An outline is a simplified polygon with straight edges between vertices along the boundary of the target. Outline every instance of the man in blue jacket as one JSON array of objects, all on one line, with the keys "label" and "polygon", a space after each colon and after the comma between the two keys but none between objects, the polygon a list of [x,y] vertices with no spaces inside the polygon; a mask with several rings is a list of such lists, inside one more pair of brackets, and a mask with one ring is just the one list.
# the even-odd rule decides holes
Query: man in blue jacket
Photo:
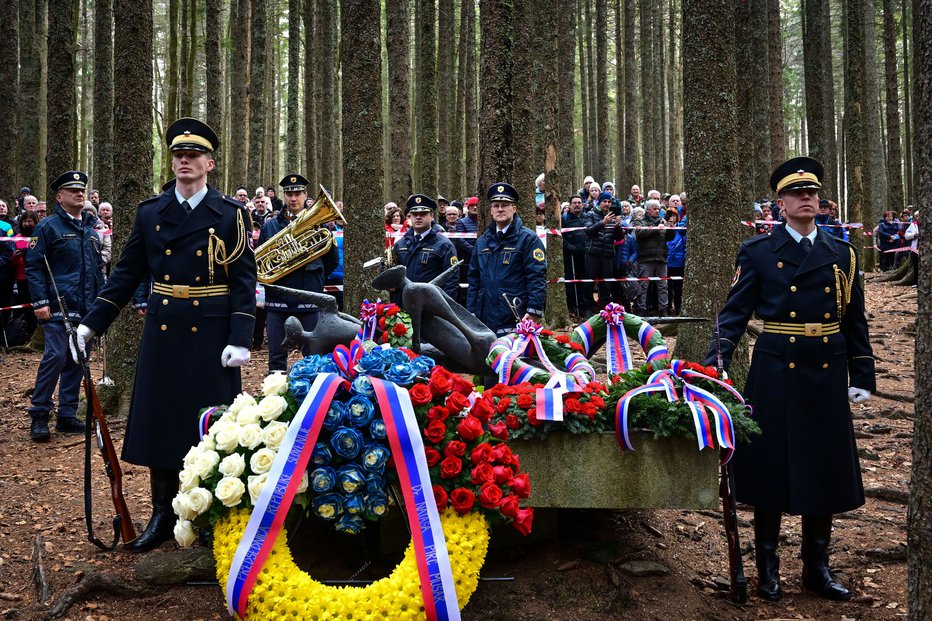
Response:
[{"label": "man in blue jacket", "polygon": [[471,260],[468,279],[467,309],[499,336],[512,332],[518,319],[529,319],[539,322],[544,312],[546,301],[546,257],[543,244],[534,232],[523,226],[522,221],[516,214],[517,191],[509,183],[497,182],[488,189],[487,196],[493,221],[478,240]]},{"label": "man in blue jacket", "polygon": [[[406,234],[391,247],[395,264],[406,266],[408,279],[414,282],[429,282],[458,262],[455,246],[448,238],[437,233],[445,231],[440,225],[435,225],[433,215],[438,203],[424,194],[413,194],[406,200],[405,215],[410,217],[411,225]],[[458,287],[458,278],[452,275],[442,287],[450,297],[455,299]]]},{"label": "man in blue jacket", "polygon": [[101,241],[93,226],[96,217],[80,214],[84,205],[87,177],[82,171],[69,171],[59,176],[51,185],[57,204],[53,212],[36,226],[26,264],[26,275],[32,299],[33,311],[43,328],[45,339],[44,355],[40,363],[32,396],[30,437],[37,442],[49,441],[50,435],[48,425],[55,386],[59,383],[59,400],[55,430],[65,433],[82,433],[86,426],[76,418],[82,372],[80,366],[71,358],[61,310],[55,296],[52,277],[66,305],[69,320],[76,326],[89,310],[103,283]]}]

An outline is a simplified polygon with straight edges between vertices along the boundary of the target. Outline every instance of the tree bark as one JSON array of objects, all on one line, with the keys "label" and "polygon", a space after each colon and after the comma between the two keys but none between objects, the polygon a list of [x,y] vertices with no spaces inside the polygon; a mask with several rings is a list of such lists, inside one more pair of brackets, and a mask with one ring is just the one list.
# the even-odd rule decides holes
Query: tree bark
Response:
[{"label": "tree bark", "polygon": [[[76,143],[77,147],[77,161],[76,168],[89,173],[88,148],[88,112],[91,83],[89,76],[89,39],[88,0],[81,0],[80,5],[81,20],[80,31],[80,96],[78,105]],[[92,183],[91,187],[96,187]]]},{"label": "tree bark", "polygon": [[410,0],[405,0],[386,3],[386,19],[387,23],[386,42],[388,68],[389,100],[389,154],[391,175],[389,193],[393,200],[400,200],[412,194],[412,149],[410,91],[410,39],[409,35],[410,21]]},{"label": "tree bark", "polygon": [[302,0],[288,0],[288,42],[287,111],[285,153],[286,167],[288,172],[299,170],[300,157],[299,150],[300,143],[299,136],[299,85],[301,81],[300,67],[301,63],[301,35],[299,25],[300,21]]},{"label": "tree bark", "polygon": [[341,53],[343,77],[343,113],[342,132],[344,137],[343,166],[346,182],[343,195],[346,205],[352,206],[344,212],[347,218],[345,245],[345,261],[344,304],[347,309],[358,308],[364,298],[373,299],[374,292],[362,264],[373,257],[373,249],[384,249],[384,233],[381,204],[371,198],[383,196],[382,137],[381,106],[382,102],[380,5],[378,0],[356,0],[351,10],[342,10],[340,24],[343,32],[354,35],[342,38]]},{"label": "tree bark", "polygon": [[[542,127],[542,107],[536,93],[542,76],[541,60],[543,45],[516,45],[514,50],[512,82],[522,87],[512,89],[513,104],[512,111],[513,172],[508,180],[518,191],[517,215],[523,220],[524,225],[534,229],[536,212],[535,179],[543,170],[544,159],[537,146],[542,142],[539,135]],[[538,11],[532,6],[533,0],[514,0],[514,15],[523,17],[513,22],[513,41],[538,41],[537,31]]]},{"label": "tree bark", "polygon": [[[221,62],[221,43],[223,27],[223,0],[206,0],[205,27],[205,53],[206,75],[205,105],[206,107],[205,122],[214,129],[222,134],[223,127],[224,78]],[[223,142],[220,149],[214,149],[215,170],[211,174],[211,182],[218,186],[221,190],[231,192],[231,188],[225,188],[223,183],[224,173]]]},{"label": "tree bark", "polygon": [[249,159],[247,173],[247,179],[250,190],[258,185],[265,185],[262,175],[263,157],[264,153],[266,112],[265,103],[266,81],[266,45],[268,10],[269,0],[252,0],[252,12],[250,20],[250,38],[251,44],[249,96]]},{"label": "tree bark", "polygon": [[825,84],[822,68],[822,39],[820,32],[828,26],[822,22],[822,3],[828,0],[803,0],[803,36],[804,74],[808,155],[825,164],[826,177],[823,181],[823,190],[820,194],[831,196],[830,174],[827,158],[828,122],[825,116],[827,109],[825,103],[826,89],[832,89],[832,83]]},{"label": "tree bark", "polygon": [[[843,179],[845,169],[842,165],[843,154],[839,152],[842,147],[839,144],[842,131],[840,120],[836,121],[836,115],[835,88],[828,88],[825,92],[823,104],[825,108],[823,115],[827,148],[825,168],[830,171],[830,175],[826,180],[828,184],[823,183],[822,196],[835,196],[837,201],[841,203]],[[820,48],[822,72],[822,78],[826,85],[834,85],[833,53],[831,39],[833,29],[829,26],[832,22],[829,0],[824,0],[821,6],[822,14],[822,22],[825,26],[820,32],[822,41]]]},{"label": "tree bark", "polygon": [[[114,209],[114,257],[119,256],[130,234],[135,216],[134,206],[152,194],[152,170],[153,166],[152,123],[153,97],[152,93],[153,25],[151,6],[134,0],[116,0],[114,7],[114,74],[120,76],[120,97],[115,98],[114,113],[114,126],[120,128],[121,139],[114,144],[114,161],[121,163],[121,173],[116,182],[114,194],[126,208]],[[120,393],[123,406],[128,406],[134,380],[139,341],[142,330],[142,322],[131,308],[125,308],[108,333],[107,368]]]},{"label": "tree bark", "polygon": [[113,68],[113,0],[96,0],[94,7],[95,30],[94,35],[93,152],[93,185],[101,192],[102,200],[115,201],[114,189],[115,185],[113,151],[114,79]]},{"label": "tree bark", "polygon": [[[738,137],[736,123],[736,58],[735,25],[721,16],[734,14],[734,4],[726,0],[683,0],[683,32],[685,109],[684,113],[685,189],[689,197],[690,233],[687,237],[687,261],[685,279],[690,285],[684,292],[684,313],[713,318],[724,303],[732,280],[731,268],[744,233],[738,222],[746,217],[746,203],[740,202],[738,192]],[[704,360],[714,323],[681,325],[676,346],[676,357],[689,360]],[[703,242],[713,237],[718,241],[711,245]]]},{"label": "tree bark", "polygon": [[246,174],[249,157],[248,93],[249,81],[248,53],[249,49],[248,27],[249,23],[249,0],[235,0],[236,12],[231,14],[231,45],[232,51],[231,72],[228,78],[230,82],[230,98],[229,107],[230,115],[231,137],[227,150],[231,155],[227,164],[229,185],[231,191],[241,185],[245,186],[247,179]]},{"label": "tree bark", "polygon": [[317,30],[320,53],[317,58],[317,65],[320,69],[321,93],[320,106],[318,110],[319,120],[319,128],[318,139],[320,143],[320,182],[332,191],[336,192],[337,174],[338,163],[334,161],[334,156],[338,151],[337,134],[339,129],[333,117],[337,100],[335,90],[336,86],[337,52],[333,44],[334,14],[332,4],[333,0],[318,0],[317,11],[320,29]]},{"label": "tree bark", "polygon": [[[76,35],[76,14],[79,3],[75,0],[50,0],[48,6],[49,33],[54,33],[55,45],[49,46],[49,87],[47,100],[48,112],[48,146],[46,154],[46,168],[49,174],[44,186],[63,172],[74,169],[78,163],[75,145],[77,124],[76,97],[76,65],[75,61]],[[46,193],[50,210],[55,204],[54,194],[49,187]]]},{"label": "tree bark", "polygon": [[900,136],[899,89],[899,82],[897,69],[896,42],[898,31],[893,12],[893,0],[883,0],[883,27],[886,111],[887,139],[887,158],[888,202],[892,209],[899,211],[905,206],[903,188],[902,163],[902,153]]},{"label": "tree bark", "polygon": [[877,77],[877,43],[875,21],[875,4],[873,0],[865,0],[864,13],[865,67],[864,80],[864,96],[867,134],[865,147],[867,151],[868,162],[865,171],[865,212],[863,217],[869,222],[878,222],[881,218],[884,206],[888,202],[886,170],[884,147],[885,142],[881,127],[880,93]]},{"label": "tree bark", "polygon": [[771,170],[783,162],[786,158],[785,122],[783,104],[783,50],[781,26],[780,5],[779,0],[768,0],[768,18],[769,38],[768,47],[770,79],[769,84],[769,98],[771,106],[770,127],[770,166]]},{"label": "tree bark", "polygon": [[[639,182],[640,151],[637,140],[638,114],[635,95],[637,87],[637,72],[635,58],[635,24],[636,0],[624,0],[624,62],[625,86],[623,95],[625,112],[625,128],[624,179],[616,179],[616,184],[624,184],[629,186]],[[623,197],[628,188],[616,186],[616,191]]]},{"label": "tree bark", "polygon": [[641,63],[639,96],[641,105],[641,140],[640,149],[643,161],[643,170],[641,182],[642,190],[646,195],[649,189],[653,189],[658,180],[656,176],[656,150],[658,146],[655,142],[655,107],[652,98],[657,96],[652,84],[654,76],[652,40],[654,36],[651,25],[652,0],[639,0],[639,10],[640,30],[638,34],[640,45],[640,57]]},{"label": "tree bark", "polygon": [[666,150],[668,146],[667,133],[668,129],[666,97],[664,73],[665,69],[664,57],[663,8],[663,2],[653,2],[651,12],[651,26],[653,34],[650,47],[653,55],[651,85],[654,123],[653,148],[655,152],[654,163],[655,161],[654,188],[664,189],[668,183]]},{"label": "tree bark", "polygon": [[[601,156],[599,152],[598,117],[598,107],[604,103],[598,101],[596,85],[596,71],[593,48],[594,26],[592,11],[592,0],[582,0],[584,4],[584,20],[582,30],[582,35],[585,46],[586,60],[587,98],[589,106],[588,114],[589,118],[589,132],[587,138],[588,163],[587,174],[594,174],[598,172]],[[599,184],[606,180],[599,178]]]},{"label": "tree bark", "polygon": [[319,153],[317,117],[319,86],[320,79],[315,60],[318,34],[316,30],[315,4],[314,0],[303,0],[304,46],[304,68],[305,74],[303,82],[304,88],[303,110],[304,116],[304,137],[306,175],[311,182],[312,186],[316,188],[319,178]]},{"label": "tree bark", "polygon": [[[739,154],[738,163],[738,197],[740,204],[748,206],[754,201],[755,188],[759,181],[755,179],[755,156],[754,145],[756,138],[752,122],[754,112],[753,108],[757,103],[753,95],[753,84],[750,67],[753,61],[752,46],[757,44],[752,32],[750,3],[737,2],[733,7],[735,33],[734,38],[736,66],[743,69],[737,73],[736,91],[737,129]],[[741,220],[748,215],[742,213]],[[686,89],[689,94],[691,99],[692,92]],[[690,203],[694,202],[690,194]],[[687,186],[689,181],[687,172]]]},{"label": "tree bark", "polygon": [[460,13],[457,49],[457,66],[455,78],[455,93],[453,131],[450,142],[451,148],[451,164],[452,168],[450,186],[454,198],[461,200],[473,189],[467,189],[465,178],[465,161],[464,156],[465,134],[465,105],[466,73],[465,60],[467,53],[467,36],[466,3],[462,3]]},{"label": "tree bark", "polygon": [[438,0],[437,72],[438,126],[438,193],[448,197],[452,195],[454,181],[452,173],[452,152],[454,112],[456,85],[454,67],[454,56],[456,48],[456,37],[454,3],[450,0]]},{"label": "tree bark", "polygon": [[438,189],[438,109],[436,35],[436,0],[416,0],[418,4],[417,33],[419,40],[417,66],[417,78],[415,82],[415,91],[418,102],[416,170],[418,175],[414,190],[435,197]]},{"label": "tree bark", "polygon": [[[616,184],[624,183],[625,133],[624,119],[625,109],[624,101],[625,85],[624,79],[623,30],[623,0],[614,0],[615,24],[615,154],[613,174]],[[616,194],[620,192],[621,187],[616,187]]]},{"label": "tree bark", "polygon": [[915,199],[914,188],[914,171],[912,149],[913,138],[912,97],[913,82],[910,78],[910,50],[913,43],[909,43],[910,35],[915,37],[915,23],[911,34],[908,27],[909,21],[909,0],[902,0],[901,19],[903,26],[902,46],[904,63],[903,62],[904,84],[903,98],[904,102],[904,183],[905,199],[908,204],[913,204]]},{"label": "tree bark", "polygon": [[[869,164],[869,146],[865,144],[867,129],[867,104],[864,99],[870,96],[865,83],[866,64],[865,43],[865,0],[857,0],[846,4],[845,28],[844,117],[845,155],[845,169],[847,173],[847,210],[848,220],[852,222],[863,222],[868,212],[864,202],[868,199],[866,183],[867,173],[866,168]],[[859,250],[863,245],[862,236],[856,235],[850,239]]]},{"label": "tree bark", "polygon": [[[20,43],[19,30],[19,0],[9,0],[0,4],[0,84],[6,84],[8,92],[17,94],[17,96],[0,97],[0,118],[12,120],[13,124],[17,122],[19,111],[20,82],[18,44]],[[0,196],[7,200],[18,195],[18,133],[11,131],[0,132]],[[11,202],[8,206],[10,216],[15,212],[15,205]]]},{"label": "tree bark", "polygon": [[[912,461],[907,523],[908,531],[908,620],[913,621],[928,619],[932,614],[932,543],[928,535],[932,528],[932,368],[928,363],[932,353],[932,236],[924,233],[919,240],[920,262],[918,278],[918,309],[916,327],[914,362],[915,370],[915,417],[913,428]],[[927,97],[915,97],[914,163],[917,183],[916,194],[920,216],[920,231],[929,231],[932,224],[932,104]],[[932,86],[932,0],[913,0],[913,21],[912,48],[914,52],[914,93],[926,94]]]},{"label": "tree bark", "polygon": [[596,0],[596,29],[598,33],[596,40],[596,74],[597,84],[596,89],[598,105],[597,110],[597,124],[599,161],[596,168],[599,180],[603,183],[611,179],[612,172],[611,159],[611,137],[609,129],[608,96],[608,19],[607,0]]},{"label": "tree bark", "polygon": [[481,193],[484,189],[478,187],[479,133],[479,115],[477,95],[476,28],[476,8],[474,0],[470,0],[464,4],[464,18],[467,22],[466,32],[465,81],[465,182],[467,195],[473,195]]},{"label": "tree bark", "polygon": [[[180,4],[186,0],[169,0],[168,7],[169,33],[168,58],[166,63],[167,91],[165,98],[165,105],[162,116],[164,129],[178,117],[178,100],[180,84],[179,77],[179,51],[178,30],[180,22]],[[171,159],[170,154],[167,150],[163,150],[161,168],[162,172],[161,177],[163,181],[171,177]]]},{"label": "tree bark", "polygon": [[[40,12],[37,16],[36,3],[31,0],[21,0],[19,11],[20,84],[19,93],[20,106],[19,125],[19,183],[31,188],[37,196],[41,196],[45,181],[40,177],[40,162],[43,156],[41,151],[40,100],[41,66],[39,36],[39,23],[44,17]],[[18,40],[13,40],[14,45]]]},{"label": "tree bark", "polygon": [[[682,77],[682,49],[681,40],[682,32],[680,3],[675,0],[671,0],[669,65],[670,77],[669,75],[671,109],[670,116],[671,131],[670,168],[670,192],[679,193],[684,188],[682,151],[683,147],[683,100]],[[677,25],[681,26],[679,31],[675,30]]]},{"label": "tree bark", "polygon": [[594,169],[592,163],[593,147],[591,143],[590,123],[596,120],[589,117],[589,88],[588,73],[592,67],[586,62],[583,14],[583,6],[588,0],[576,0],[576,39],[578,50],[579,66],[582,133],[582,155],[581,162],[584,175],[591,175]]},{"label": "tree bark", "polygon": [[750,49],[750,63],[747,77],[750,81],[748,87],[753,139],[748,145],[753,157],[751,173],[752,179],[752,193],[755,198],[770,195],[769,177],[772,170],[770,137],[771,129],[771,103],[769,92],[771,80],[769,62],[770,58],[768,46],[769,19],[768,10],[769,0],[760,0],[749,3],[751,21],[750,26],[752,34],[760,36],[751,36],[746,44]]}]

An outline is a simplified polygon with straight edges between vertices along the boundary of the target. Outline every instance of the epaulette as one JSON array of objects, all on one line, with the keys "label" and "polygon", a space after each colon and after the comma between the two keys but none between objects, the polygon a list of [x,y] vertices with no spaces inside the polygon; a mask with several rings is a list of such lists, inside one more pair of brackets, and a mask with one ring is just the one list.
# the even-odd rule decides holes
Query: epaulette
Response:
[{"label": "epaulette", "polygon": [[139,207],[141,207],[148,204],[158,202],[158,201],[161,197],[161,195],[154,195],[147,198],[140,202]]},{"label": "epaulette", "polygon": [[222,194],[223,202],[225,204],[232,207],[245,209],[246,207],[244,204],[225,194]]},{"label": "epaulette", "polygon": [[744,241],[742,245],[749,246],[753,245],[770,238],[770,233],[761,233],[750,238]]}]

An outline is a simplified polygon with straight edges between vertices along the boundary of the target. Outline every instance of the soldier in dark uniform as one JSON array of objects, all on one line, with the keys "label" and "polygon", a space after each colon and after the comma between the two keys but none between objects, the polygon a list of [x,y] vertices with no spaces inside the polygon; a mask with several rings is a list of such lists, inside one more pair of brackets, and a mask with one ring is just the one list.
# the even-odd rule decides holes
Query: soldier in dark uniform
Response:
[{"label": "soldier in dark uniform", "polygon": [[[438,205],[434,200],[424,194],[413,194],[406,200],[405,215],[410,217],[411,225],[403,237],[392,246],[394,264],[406,266],[408,278],[413,282],[429,282],[458,262],[456,250],[452,242],[446,237],[440,234],[444,229],[438,225],[434,225],[433,214]],[[454,273],[442,287],[451,298],[456,298],[458,286],[458,278]]]},{"label": "soldier in dark uniform", "polygon": [[40,221],[33,232],[34,238],[26,260],[26,275],[34,313],[44,330],[44,354],[39,366],[29,409],[31,420],[30,437],[36,441],[47,441],[50,437],[48,425],[55,386],[59,383],[59,400],[55,430],[66,433],[85,432],[85,426],[76,416],[82,374],[81,367],[71,358],[62,315],[49,274],[50,269],[59,292],[65,302],[70,322],[77,323],[87,313],[103,283],[101,242],[93,227],[95,217],[82,213],[87,176],[81,171],[69,171],[58,177],[51,185],[58,204],[52,214]]},{"label": "soldier in dark uniform", "polygon": [[[791,158],[774,171],[770,183],[786,216],[786,224],[745,241],[739,251],[734,283],[719,318],[722,362],[726,368],[753,312],[764,321],[763,332],[756,341],[745,391],[763,433],[747,446],[739,446],[733,459],[737,500],[753,506],[759,596],[774,601],[782,595],[777,551],[782,513],[802,515],[802,586],[830,599],[848,600],[851,593],[833,577],[827,562],[833,514],[853,510],[865,502],[849,404],[865,402],[875,389],[875,373],[856,254],[853,246],[815,226],[823,166],[811,158]],[[714,344],[705,364],[714,364],[717,358]]]},{"label": "soldier in dark uniform", "polygon": [[546,300],[546,257],[543,245],[535,232],[523,226],[521,218],[516,215],[517,190],[507,183],[499,182],[489,188],[487,195],[493,221],[478,239],[470,264],[467,309],[483,322],[499,336],[513,331],[518,318],[539,321],[544,312]]},{"label": "soldier in dark uniform", "polygon": [[[269,373],[287,370],[287,351],[282,346],[284,335],[284,324],[289,315],[298,318],[306,331],[312,331],[316,326],[320,310],[313,304],[293,300],[267,290],[265,307],[267,315],[267,323],[269,354]],[[280,182],[285,198],[285,205],[274,218],[268,219],[263,226],[259,239],[259,246],[290,224],[306,207],[308,179],[298,174],[293,173],[284,177]],[[274,285],[321,293],[327,276],[337,267],[339,258],[335,243],[325,254],[275,281]],[[310,345],[305,343],[303,354],[310,355]]]},{"label": "soldier in dark uniform", "polygon": [[204,407],[231,402],[241,390],[240,366],[248,362],[254,321],[256,277],[254,255],[247,242],[250,218],[243,205],[206,184],[208,174],[214,167],[212,153],[220,144],[212,128],[195,119],[182,118],[170,125],[166,135],[176,181],[160,195],[141,202],[119,263],[78,330],[79,344],[108,328],[145,278],[152,278],[131,406],[122,451],[123,460],[150,467],[153,514],[144,532],[126,548],[144,552],[172,537],[175,518],[171,504],[178,487],[178,475],[185,453],[199,441],[198,414]]}]

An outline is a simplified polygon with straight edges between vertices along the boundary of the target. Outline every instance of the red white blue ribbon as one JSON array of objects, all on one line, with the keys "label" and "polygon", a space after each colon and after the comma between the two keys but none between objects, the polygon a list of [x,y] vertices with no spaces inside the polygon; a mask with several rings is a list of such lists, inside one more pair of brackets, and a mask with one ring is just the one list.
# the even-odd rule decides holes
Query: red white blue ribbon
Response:
[{"label": "red white blue ribbon", "polygon": [[641,326],[638,333],[638,337],[642,350],[646,353],[647,362],[651,362],[656,359],[669,357],[669,353],[664,343],[660,344],[648,350],[648,345],[657,332],[656,328],[645,322]]},{"label": "red white blue ribbon", "polygon": [[198,426],[201,440],[207,435],[211,422],[211,416],[221,408],[218,406],[207,408],[200,416]]},{"label": "red white blue ribbon", "polygon": [[571,374],[560,373],[552,375],[545,386],[536,390],[536,415],[539,420],[558,421],[564,421],[563,397],[566,393],[581,392],[584,384]]},{"label": "red white blue ribbon", "polygon": [[422,439],[408,391],[388,381],[372,377],[371,381],[381,411],[404,496],[417,563],[427,621],[460,620],[460,613],[449,556],[432,487]]},{"label": "red white blue ribbon", "polygon": [[552,374],[562,372],[548,359],[540,340],[541,326],[529,320],[523,320],[516,327],[516,337],[510,335],[497,340],[492,347],[505,344],[510,348],[503,352],[494,359],[492,367],[498,374],[500,384],[512,385],[523,382],[534,373],[533,369],[529,372],[519,372],[512,378],[512,365],[531,348],[537,353],[538,358],[548,372]]},{"label": "red white blue ribbon", "polygon": [[625,311],[621,304],[609,303],[599,314],[605,320],[607,329],[606,336],[606,360],[607,370],[610,375],[626,372],[634,367],[633,361],[623,324]]},{"label": "red white blue ribbon", "polygon": [[627,450],[634,450],[628,431],[629,408],[633,399],[639,395],[663,392],[669,402],[673,402],[679,399],[676,388],[678,379],[682,386],[683,400],[689,408],[693,418],[699,449],[714,448],[713,433],[721,447],[727,449],[722,464],[728,463],[732,457],[735,446],[733,422],[726,406],[714,394],[691,383],[691,380],[704,379],[726,387],[744,403],[739,394],[726,384],[699,372],[688,370],[681,360],[673,360],[670,368],[656,371],[650,375],[645,385],[637,387],[625,393],[619,401],[616,410],[616,436],[620,445]]},{"label": "red white blue ribbon", "polygon": [[594,331],[591,325],[587,322],[584,322],[574,329],[574,334],[578,335],[579,339],[583,348],[583,354],[588,356],[593,345],[595,338]]},{"label": "red white blue ribbon", "polygon": [[349,347],[342,344],[336,346],[333,352],[333,358],[334,362],[340,370],[342,375],[351,380],[357,376],[356,364],[364,353],[361,341],[357,338],[351,342]]},{"label": "red white blue ribbon", "polygon": [[375,303],[370,302],[365,298],[361,304],[360,313],[360,317],[362,321],[362,325],[357,333],[357,338],[362,342],[369,340],[375,340],[378,320],[377,308],[381,300],[377,299]]},{"label": "red white blue ribbon", "polygon": [[248,600],[263,566],[282,527],[284,520],[299,486],[328,410],[336,392],[347,381],[338,375],[330,373],[320,373],[316,377],[308,393],[291,423],[270,469],[267,482],[262,488],[232,562],[226,586],[227,608],[230,614],[244,618]]}]

